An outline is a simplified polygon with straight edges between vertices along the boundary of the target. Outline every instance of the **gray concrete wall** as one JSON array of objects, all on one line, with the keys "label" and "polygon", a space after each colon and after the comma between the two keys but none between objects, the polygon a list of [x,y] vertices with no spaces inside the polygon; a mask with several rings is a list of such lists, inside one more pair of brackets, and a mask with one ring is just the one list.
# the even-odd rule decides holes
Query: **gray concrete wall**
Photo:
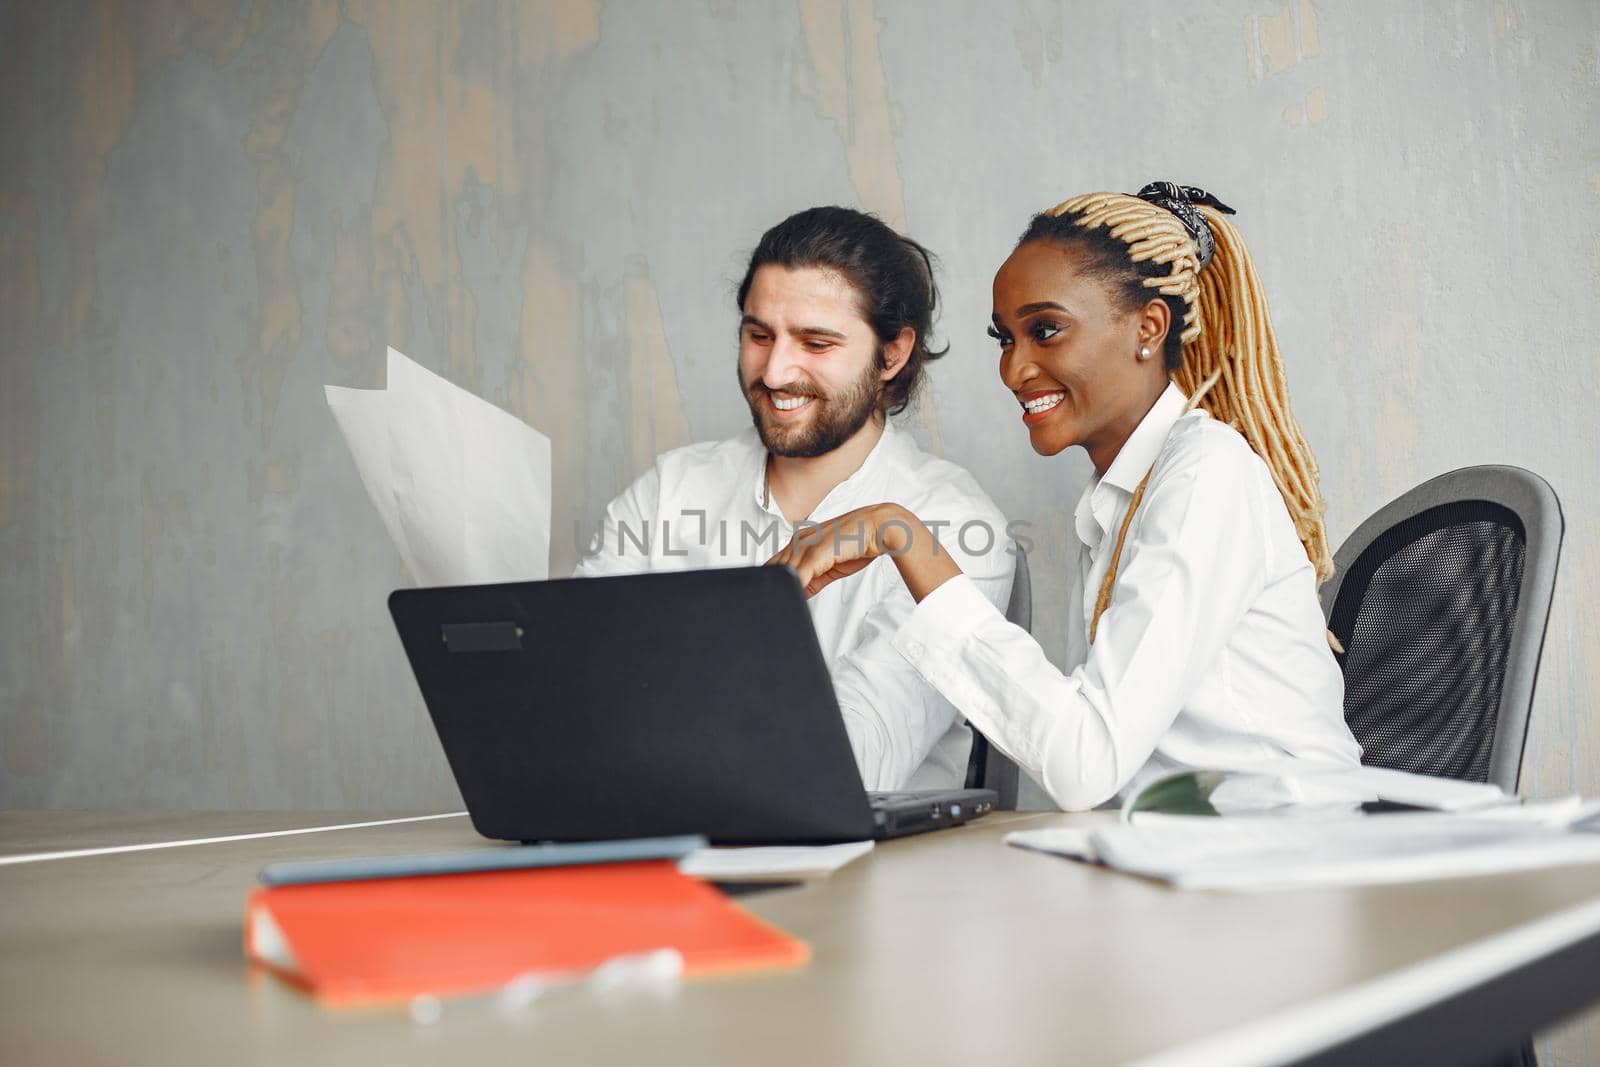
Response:
[{"label": "gray concrete wall", "polygon": [[1600,419],[1596,419],[1600,161],[1594,121],[1600,10],[1589,4],[1212,4],[1203,15],[1171,5],[877,4],[10,4],[0,9],[2,378],[0,804],[53,806],[426,807],[454,799],[381,603],[404,577],[337,437],[319,386],[380,384],[385,342],[510,408],[553,436],[557,451],[555,570],[571,565],[575,532],[661,448],[732,432],[747,419],[733,384],[732,283],[762,227],[816,201],[866,205],[942,254],[948,357],[909,423],[927,445],[969,465],[1010,514],[1035,527],[1039,630],[1057,645],[1068,518],[1087,463],[1032,456],[983,337],[989,277],[1030,213],[1074,192],[1170,177],[1207,185],[1235,204],[1271,297],[1300,417],[1321,461],[1335,542],[1376,506],[1420,479],[1466,462],[1518,462],[1546,474],[1564,498],[1570,529],[1527,764],[1530,791],[1600,790],[1592,700],[1600,687]]},{"label": "gray concrete wall", "polygon": [[1073,193],[1168,178],[1207,186],[1234,205],[1270,295],[1300,419],[1320,459],[1335,544],[1372,510],[1418,480],[1466,463],[1520,463],[1549,477],[1567,508],[1567,541],[1527,756],[1527,792],[1600,791],[1600,158],[1600,7],[1586,0],[1426,3],[1236,0],[1214,3],[645,2],[0,3],[0,806],[428,809],[458,801],[382,605],[404,576],[322,402],[322,384],[378,385],[387,342],[546,430],[556,443],[555,570],[574,560],[573,522],[586,523],[659,449],[735,431],[747,418],[734,386],[733,281],[761,229],[798,207],[832,201],[874,209],[942,254],[948,356],[908,423],[928,446],[970,466],[1010,515],[1033,523],[1037,628],[1049,647],[1060,645],[1068,522],[1088,464],[1032,456],[984,336],[990,276],[1030,214]]},{"label": "gray concrete wall", "polygon": [[865,204],[942,253],[948,357],[909,422],[926,444],[971,466],[1010,514],[1034,524],[1040,632],[1058,644],[1067,520],[1087,463],[1032,456],[983,337],[989,277],[1030,212],[1073,192],[1165,176],[1205,184],[1236,204],[1272,300],[1301,420],[1321,460],[1335,541],[1383,501],[1424,477],[1467,462],[1517,462],[1544,473],[1562,494],[1571,524],[1528,760],[1530,790],[1600,789],[1591,701],[1600,685],[1597,310],[1600,155],[1594,128],[1598,10],[1591,4],[1213,5],[1204,16],[1166,5],[929,6],[925,4],[258,4],[12,4],[0,9],[3,410],[0,803],[55,806],[424,807],[453,799],[381,604],[404,578],[322,404],[321,384],[378,385],[387,341],[551,433],[557,448],[555,569],[571,565],[575,523],[586,523],[661,448],[735,431],[747,418],[733,384],[732,282],[762,227],[810,202]]}]

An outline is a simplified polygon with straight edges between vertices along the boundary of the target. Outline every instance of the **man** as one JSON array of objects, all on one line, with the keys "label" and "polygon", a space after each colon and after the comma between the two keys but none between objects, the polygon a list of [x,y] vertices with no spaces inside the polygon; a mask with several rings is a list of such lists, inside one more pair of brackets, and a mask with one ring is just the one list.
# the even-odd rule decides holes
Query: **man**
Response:
[{"label": "man", "polygon": [[[753,255],[737,295],[741,312],[738,380],[752,413],[754,429],[726,441],[695,444],[668,453],[608,506],[597,540],[576,571],[579,576],[760,564],[813,525],[873,502],[894,501],[931,520],[944,546],[998,608],[1008,603],[1014,562],[1003,516],[964,469],[924,452],[890,420],[907,406],[928,362],[942,354],[927,347],[937,295],[928,252],[871,216],[841,207],[803,210],[766,232]],[[871,563],[856,582],[836,583],[808,602],[863,781],[868,789],[960,787],[964,780],[971,736],[952,705],[927,685],[891,644],[914,605],[889,558]]]}]

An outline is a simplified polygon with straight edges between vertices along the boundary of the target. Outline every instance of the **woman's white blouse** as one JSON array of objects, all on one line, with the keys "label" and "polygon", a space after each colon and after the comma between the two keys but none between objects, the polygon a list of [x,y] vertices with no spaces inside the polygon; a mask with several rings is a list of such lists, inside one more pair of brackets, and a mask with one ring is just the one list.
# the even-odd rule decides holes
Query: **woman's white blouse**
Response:
[{"label": "woman's white blouse", "polygon": [[[1185,413],[1185,395],[1170,384],[1099,480],[1084,491],[1075,516],[1080,547],[1068,618],[1067,674],[1055,668],[1029,633],[1010,623],[964,575],[946,582],[920,603],[894,639],[899,653],[1065,809],[1090,809],[1169,770],[1190,767],[1249,770],[1289,756],[1347,765],[1359,762],[1361,750],[1343,721],[1343,677],[1327,644],[1313,570],[1268,468],[1238,433],[1198,410]],[[1150,481],[1129,529],[1110,603],[1091,647],[1087,636],[1096,597],[1134,491],[1153,463]]]}]

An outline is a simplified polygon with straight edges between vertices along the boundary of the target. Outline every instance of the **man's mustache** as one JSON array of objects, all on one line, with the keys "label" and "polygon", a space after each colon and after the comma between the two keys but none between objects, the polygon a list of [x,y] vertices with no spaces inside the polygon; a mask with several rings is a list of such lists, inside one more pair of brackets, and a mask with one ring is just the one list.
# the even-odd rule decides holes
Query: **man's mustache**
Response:
[{"label": "man's mustache", "polygon": [[747,388],[747,392],[753,397],[758,399],[764,396],[769,396],[774,393],[781,393],[790,397],[826,398],[826,394],[815,386],[807,383],[797,382],[776,388],[769,387],[759,380],[755,380]]}]

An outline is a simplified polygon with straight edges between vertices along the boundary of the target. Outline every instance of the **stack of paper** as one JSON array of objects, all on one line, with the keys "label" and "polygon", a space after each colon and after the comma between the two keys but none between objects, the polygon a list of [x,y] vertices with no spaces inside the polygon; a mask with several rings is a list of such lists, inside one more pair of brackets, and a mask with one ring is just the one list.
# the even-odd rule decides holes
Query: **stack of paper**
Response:
[{"label": "stack of paper", "polygon": [[551,495],[550,441],[516,417],[437,376],[390,347],[387,357],[387,389],[370,391],[326,386],[328,402],[357,466],[361,478],[407,568],[420,585],[450,585],[545,579],[548,575]]},{"label": "stack of paper", "polygon": [[1353,808],[1365,802],[1378,801],[1442,811],[1468,811],[1503,805],[1515,800],[1496,785],[1450,779],[1362,765],[1332,765],[1286,758],[1252,765],[1248,770],[1204,769],[1172,770],[1158,773],[1130,786],[1127,807],[1138,812],[1151,805],[1165,811],[1160,797],[1164,791],[1193,803],[1203,792],[1206,805],[1219,814],[1255,814],[1293,809],[1301,812],[1315,808]]},{"label": "stack of paper", "polygon": [[1125,872],[1158,879],[1182,888],[1256,890],[1313,886],[1373,884],[1465,876],[1600,861],[1600,835],[1574,831],[1574,826],[1593,816],[1597,807],[1573,799],[1508,806],[1470,812],[1367,815],[1351,814],[1270,815],[1213,817],[1140,814],[1131,821],[1093,827],[1012,832],[1006,839],[1009,844],[1101,863]]}]

